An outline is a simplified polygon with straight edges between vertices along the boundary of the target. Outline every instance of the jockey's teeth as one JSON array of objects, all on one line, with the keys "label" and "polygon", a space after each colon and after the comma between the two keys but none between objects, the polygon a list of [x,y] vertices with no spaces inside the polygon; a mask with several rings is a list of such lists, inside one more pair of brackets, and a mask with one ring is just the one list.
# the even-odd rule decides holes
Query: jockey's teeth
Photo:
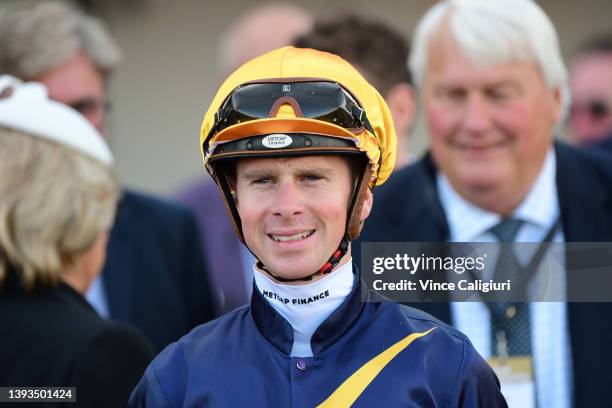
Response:
[{"label": "jockey's teeth", "polygon": [[309,237],[315,231],[313,230],[309,231],[307,231],[289,236],[285,236],[273,235],[271,236],[273,240],[279,242],[283,242],[302,239]]}]

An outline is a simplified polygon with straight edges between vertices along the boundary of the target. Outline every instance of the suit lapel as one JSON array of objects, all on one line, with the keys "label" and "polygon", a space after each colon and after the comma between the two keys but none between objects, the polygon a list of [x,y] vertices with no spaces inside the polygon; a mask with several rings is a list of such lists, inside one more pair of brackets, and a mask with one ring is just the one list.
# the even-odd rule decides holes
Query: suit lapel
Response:
[{"label": "suit lapel", "polygon": [[[404,188],[396,201],[396,207],[387,212],[394,218],[390,224],[397,232],[392,235],[399,237],[398,241],[419,242],[443,242],[448,239],[449,231],[446,217],[440,203],[436,186],[436,175],[437,171],[429,153],[428,153],[415,165],[411,174],[403,173],[411,180],[398,180],[403,184],[413,184],[413,188]],[[415,197],[411,194],[418,194],[422,197]]]},{"label": "suit lapel", "polygon": [[[449,230],[447,220],[440,202],[436,185],[436,178],[437,170],[428,152],[419,162],[414,165],[411,173],[404,173],[398,181],[403,185],[413,187],[395,189],[402,192],[398,196],[397,201],[389,200],[385,201],[396,203],[396,207],[386,212],[393,217],[389,225],[394,231],[391,236],[398,242],[446,242],[449,237]],[[417,303],[407,303],[407,305],[417,308],[434,316],[446,323],[451,324],[451,311],[449,302],[419,302]],[[414,197],[413,194],[419,194],[421,197]]]},{"label": "suit lapel", "polygon": [[599,175],[591,162],[585,159],[582,154],[558,142],[555,146],[557,158],[557,186],[565,239],[568,242],[589,242],[608,241],[612,240],[612,231],[608,228],[603,228],[604,225],[611,225],[612,217],[610,194],[611,186],[602,183]]}]

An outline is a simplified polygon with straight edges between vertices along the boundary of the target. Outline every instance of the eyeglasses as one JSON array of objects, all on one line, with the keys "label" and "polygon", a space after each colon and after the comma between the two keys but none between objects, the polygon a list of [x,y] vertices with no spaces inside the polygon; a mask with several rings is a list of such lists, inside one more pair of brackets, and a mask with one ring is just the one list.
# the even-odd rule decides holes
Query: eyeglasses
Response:
[{"label": "eyeglasses", "polygon": [[204,153],[208,154],[210,140],[216,134],[233,125],[248,121],[275,117],[282,105],[287,104],[291,105],[297,116],[307,118],[316,119],[336,125],[356,133],[362,132],[364,128],[376,135],[364,111],[351,93],[336,82],[321,80],[300,81],[299,79],[292,79],[287,82],[276,81],[272,82],[251,82],[238,86],[225,100],[215,115],[215,122],[204,142]]},{"label": "eyeglasses", "polygon": [[610,108],[607,103],[601,100],[593,100],[583,104],[576,104],[572,105],[570,113],[572,117],[582,114],[588,114],[591,119],[597,121],[602,119],[606,117],[610,114]]},{"label": "eyeglasses", "polygon": [[67,105],[75,110],[85,116],[92,114],[96,112],[109,112],[111,108],[111,103],[103,99],[89,97],[87,98],[83,98],[67,104]]}]

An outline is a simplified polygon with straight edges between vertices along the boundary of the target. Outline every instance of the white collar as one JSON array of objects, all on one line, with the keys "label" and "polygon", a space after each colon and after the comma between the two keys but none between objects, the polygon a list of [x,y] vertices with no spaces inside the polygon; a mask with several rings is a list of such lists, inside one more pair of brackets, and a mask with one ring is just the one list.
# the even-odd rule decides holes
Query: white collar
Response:
[{"label": "white collar", "polygon": [[[440,201],[448,221],[450,236],[450,241],[459,242],[475,242],[489,240],[482,236],[492,227],[501,221],[501,217],[497,214],[483,209],[466,200],[457,193],[443,174],[439,172],[436,180]],[[541,228],[549,228],[557,219],[560,213],[558,199],[556,180],[556,156],[553,147],[548,152],[541,170],[534,184],[525,198],[514,212],[513,217],[518,218]]]},{"label": "white collar", "polygon": [[292,326],[294,334],[294,340],[290,356],[299,357],[309,357],[313,355],[310,344],[311,337],[320,324],[335,310],[339,307],[351,292],[354,282],[354,277],[351,258],[348,262],[319,280],[305,285],[290,285],[279,283],[273,280],[266,274],[254,266],[254,275],[256,287],[269,304]]}]

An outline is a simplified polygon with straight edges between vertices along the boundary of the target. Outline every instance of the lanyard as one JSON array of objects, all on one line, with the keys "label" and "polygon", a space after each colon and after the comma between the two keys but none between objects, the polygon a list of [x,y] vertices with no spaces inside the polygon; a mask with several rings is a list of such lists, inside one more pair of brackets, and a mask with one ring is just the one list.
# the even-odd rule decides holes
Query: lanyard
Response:
[{"label": "lanyard", "polygon": [[[527,285],[535,274],[542,261],[544,256],[548,249],[553,238],[560,226],[560,218],[558,218],[551,227],[541,242],[536,252],[527,265],[519,270],[516,276],[521,277],[517,285],[521,291],[525,291]],[[472,280],[475,281],[478,279],[474,272],[474,270],[470,268],[468,272]],[[490,311],[491,309],[491,305],[485,301],[485,304]],[[522,295],[526,293],[521,293]]]}]

